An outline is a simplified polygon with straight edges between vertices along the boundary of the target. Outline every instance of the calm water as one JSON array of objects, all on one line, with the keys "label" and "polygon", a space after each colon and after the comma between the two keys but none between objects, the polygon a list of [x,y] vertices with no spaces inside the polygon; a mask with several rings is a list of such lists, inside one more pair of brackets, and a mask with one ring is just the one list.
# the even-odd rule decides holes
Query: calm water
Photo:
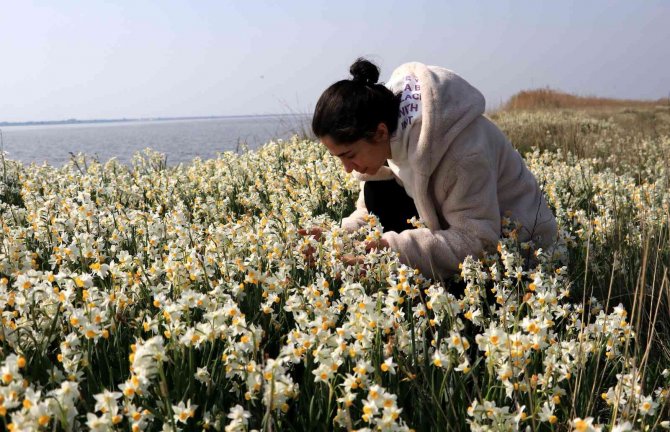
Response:
[{"label": "calm water", "polygon": [[125,163],[129,162],[134,154],[148,147],[165,154],[170,165],[191,161],[196,156],[206,159],[216,157],[216,153],[237,149],[242,142],[253,149],[272,139],[287,138],[309,125],[310,117],[306,115],[286,115],[282,116],[262,116],[193,120],[175,120],[40,126],[6,126],[1,128],[5,151],[8,158],[26,163],[35,162],[61,166],[71,158],[70,153],[83,153],[96,157],[103,162],[114,157]]}]

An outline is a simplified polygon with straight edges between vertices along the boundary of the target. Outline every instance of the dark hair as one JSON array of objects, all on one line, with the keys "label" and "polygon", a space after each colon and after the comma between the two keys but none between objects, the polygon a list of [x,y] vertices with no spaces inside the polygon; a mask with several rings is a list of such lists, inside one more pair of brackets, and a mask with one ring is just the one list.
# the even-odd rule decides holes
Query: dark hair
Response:
[{"label": "dark hair", "polygon": [[391,136],[397,127],[400,98],[382,84],[377,82],[379,78],[379,68],[369,61],[363,58],[359,58],[350,66],[351,80],[342,80],[335,83],[325,90],[317,102],[312,122],[312,130],[317,137],[329,136],[336,142],[342,144],[352,143],[362,138],[371,139],[375,135],[379,123],[385,123]]}]

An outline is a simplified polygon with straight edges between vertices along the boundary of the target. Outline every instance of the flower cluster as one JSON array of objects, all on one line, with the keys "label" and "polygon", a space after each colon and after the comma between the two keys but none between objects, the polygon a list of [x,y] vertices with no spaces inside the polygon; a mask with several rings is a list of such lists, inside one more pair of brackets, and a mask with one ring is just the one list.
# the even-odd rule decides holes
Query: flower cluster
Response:
[{"label": "flower cluster", "polygon": [[[518,243],[514,221],[505,218],[499,249],[477,259],[468,256],[453,279],[435,282],[400,262],[392,250],[365,251],[364,241],[378,238],[382,230],[374,216],[354,234],[343,231],[337,223],[353,209],[358,186],[317,143],[297,140],[269,143],[259,150],[166,168],[160,155],[147,151],[126,167],[113,160],[103,164],[79,158],[64,167],[7,165],[16,193],[0,195],[0,308],[1,312],[0,419],[8,430],[223,430],[227,431],[323,429],[400,431],[438,429],[506,430],[551,428],[640,430],[666,425],[669,384],[667,363],[656,372],[651,357],[663,359],[642,337],[639,316],[624,303],[613,303],[588,291],[604,273],[624,271],[632,263],[605,261],[615,240],[621,253],[643,249],[647,236],[667,230],[668,192],[662,181],[640,183],[632,175],[600,170],[598,162],[556,153],[534,153],[527,157],[558,217],[562,238],[552,250],[536,250],[531,243]],[[321,238],[300,235],[300,228],[322,226]],[[344,265],[344,255],[365,256],[363,263]],[[650,281],[647,295],[659,296]]]}]

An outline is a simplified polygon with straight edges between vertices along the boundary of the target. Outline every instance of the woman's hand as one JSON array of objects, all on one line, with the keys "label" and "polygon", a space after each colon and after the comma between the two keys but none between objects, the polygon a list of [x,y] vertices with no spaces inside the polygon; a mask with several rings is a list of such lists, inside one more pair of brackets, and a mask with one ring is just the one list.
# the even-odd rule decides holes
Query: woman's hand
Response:
[{"label": "woman's hand", "polygon": [[366,252],[370,252],[372,250],[379,250],[386,249],[390,248],[390,244],[385,240],[381,238],[377,240],[369,240],[365,242],[365,248]]},{"label": "woman's hand", "polygon": [[[379,239],[368,240],[364,242],[365,251],[369,252],[373,250],[380,250],[390,248],[389,242],[381,238]],[[365,256],[361,255],[345,254],[341,256],[341,260],[345,265],[352,266],[363,266],[365,262]],[[311,227],[298,229],[298,233],[302,236],[312,236],[316,241],[321,241],[324,229],[320,227]],[[308,246],[303,250],[303,254],[307,263],[311,266],[315,265],[315,260],[314,256],[316,252],[313,246]],[[366,271],[361,268],[362,273]]]},{"label": "woman's hand", "polygon": [[[377,240],[369,240],[364,243],[366,252],[369,252],[373,250],[378,250],[390,248],[389,243],[383,239]],[[363,265],[365,262],[365,257],[362,255],[344,254],[341,259],[343,263],[350,266],[355,265]]]},{"label": "woman's hand", "polygon": [[[360,255],[346,254],[341,256],[341,260],[345,265],[350,266],[354,266],[358,267],[358,275],[361,277],[365,277],[367,274],[367,267],[364,262],[366,257]],[[342,276],[338,273],[337,277],[339,280]]]},{"label": "woman's hand", "polygon": [[[322,237],[323,228],[319,227],[312,227],[305,229],[298,229],[298,234],[302,236],[308,236],[313,237],[316,241],[320,241]],[[316,261],[315,257],[316,249],[309,244],[303,251],[303,255],[307,264],[311,267],[315,266]]]},{"label": "woman's hand", "polygon": [[303,236],[311,236],[315,238],[315,240],[320,241],[324,229],[320,227],[313,227],[309,228],[304,228],[298,229],[298,234],[302,235]]},{"label": "woman's hand", "polygon": [[345,265],[352,266],[359,265],[363,265],[365,261],[365,257],[361,255],[345,254],[341,256],[341,260]]}]

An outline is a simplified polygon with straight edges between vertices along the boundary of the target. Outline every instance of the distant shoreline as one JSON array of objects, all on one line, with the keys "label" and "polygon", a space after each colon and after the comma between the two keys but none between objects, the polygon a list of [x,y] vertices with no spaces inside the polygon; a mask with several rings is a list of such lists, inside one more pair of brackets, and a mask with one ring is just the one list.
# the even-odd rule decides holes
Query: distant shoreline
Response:
[{"label": "distant shoreline", "polygon": [[133,122],[171,121],[178,120],[199,120],[222,119],[249,118],[285,117],[308,116],[312,114],[306,113],[298,113],[296,114],[272,114],[250,115],[207,116],[166,117],[138,118],[102,119],[93,119],[85,120],[75,119],[59,120],[37,121],[11,122],[0,122],[0,127],[25,126],[63,125],[86,124],[112,123]]}]

